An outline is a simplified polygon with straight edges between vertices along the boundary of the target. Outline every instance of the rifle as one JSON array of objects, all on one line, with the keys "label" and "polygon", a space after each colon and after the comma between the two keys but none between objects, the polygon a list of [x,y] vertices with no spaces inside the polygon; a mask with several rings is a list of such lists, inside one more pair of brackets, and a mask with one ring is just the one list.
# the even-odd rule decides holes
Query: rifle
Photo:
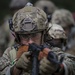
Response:
[{"label": "rifle", "polygon": [[50,49],[47,49],[48,47],[46,44],[39,46],[33,43],[34,44],[30,44],[29,47],[29,51],[31,51],[32,57],[32,70],[31,75],[38,75],[39,73],[39,62],[38,57],[41,51],[42,52],[43,52],[49,61],[55,64],[60,65],[61,64],[58,60],[57,62],[57,57],[54,52],[50,51]]},{"label": "rifle", "polygon": [[29,47],[29,51],[31,51],[32,59],[32,70],[31,75],[38,75],[39,73],[39,62],[38,57],[39,53],[41,50],[40,46],[37,46],[37,45],[33,43],[34,44],[30,44]]},{"label": "rifle", "polygon": [[[39,58],[41,54],[41,52],[43,56],[41,57],[47,57],[48,60],[53,63],[59,65],[61,65],[62,60],[61,62],[59,62],[55,53],[48,48],[48,45],[44,44],[45,45],[41,45],[39,46],[34,43],[33,43],[28,46],[21,46],[19,50],[17,50],[22,54],[19,55],[18,56],[21,56],[24,51],[25,52],[30,51],[31,53],[32,58],[31,56],[32,62],[32,70],[31,75],[39,75],[39,60],[40,62]],[[20,52],[20,51],[21,51],[22,52]],[[18,57],[18,58],[19,58],[20,57]],[[63,61],[63,58],[62,59]]]}]

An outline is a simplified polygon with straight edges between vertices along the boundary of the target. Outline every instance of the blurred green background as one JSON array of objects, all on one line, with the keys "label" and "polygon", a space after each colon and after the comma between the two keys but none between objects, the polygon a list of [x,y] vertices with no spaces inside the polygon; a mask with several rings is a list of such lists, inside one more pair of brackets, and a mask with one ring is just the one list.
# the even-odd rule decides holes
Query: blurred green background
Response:
[{"label": "blurred green background", "polygon": [[[75,12],[75,0],[52,0],[50,1],[54,2],[57,7],[61,8],[65,8],[71,11],[72,13]],[[0,0],[0,23],[2,23],[2,21],[5,15],[9,14],[10,13],[9,4],[11,0]],[[33,3],[34,3],[38,0],[29,0]]]}]

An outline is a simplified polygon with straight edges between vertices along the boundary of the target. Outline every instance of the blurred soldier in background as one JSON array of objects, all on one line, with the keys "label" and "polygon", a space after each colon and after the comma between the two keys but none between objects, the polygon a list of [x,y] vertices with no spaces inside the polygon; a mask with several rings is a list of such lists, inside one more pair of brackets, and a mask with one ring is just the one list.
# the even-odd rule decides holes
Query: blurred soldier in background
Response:
[{"label": "blurred soldier in background", "polygon": [[70,42],[71,38],[69,37],[73,36],[71,34],[72,28],[73,28],[75,24],[74,19],[70,11],[69,11],[65,9],[60,9],[58,10],[57,10],[53,13],[51,22],[54,23],[61,25],[64,29],[68,38],[67,43],[66,49],[70,49],[71,48],[70,43],[71,45],[71,40]]},{"label": "blurred soldier in background", "polygon": [[48,18],[48,22],[50,22],[52,13],[57,9],[57,8],[53,2],[49,0],[39,0],[33,5],[40,8],[46,12],[44,13],[46,13]]},{"label": "blurred soldier in background", "polygon": [[49,33],[45,35],[48,37],[45,37],[45,41],[49,46],[50,44],[50,48],[57,47],[63,50],[65,50],[63,48],[65,47],[67,38],[64,30],[59,24],[53,24],[49,23],[49,28],[51,29],[47,32]]},{"label": "blurred soldier in background", "polygon": [[66,51],[68,52],[66,53],[69,53],[75,55],[75,27],[73,27],[70,35],[70,40],[69,45],[70,49]]},{"label": "blurred soldier in background", "polygon": [[2,26],[0,26],[0,57],[1,57],[4,51],[7,47],[7,43],[9,40],[7,36],[6,38],[6,33]]},{"label": "blurred soldier in background", "polygon": [[18,10],[22,8],[26,5],[29,0],[11,0],[10,5],[9,3],[9,7],[11,11],[12,15]]},{"label": "blurred soldier in background", "polygon": [[[7,18],[8,18],[7,16],[4,20],[5,25],[5,28],[3,23],[0,27],[0,38],[1,36],[0,41],[0,55],[1,57],[4,51],[8,46],[9,41],[9,39],[10,41],[9,36],[8,32],[9,34],[9,28],[8,30],[9,26],[6,24],[8,24],[5,20]],[[2,41],[3,41],[3,42],[2,43]]]},{"label": "blurred soldier in background", "polygon": [[[16,11],[24,7],[28,1],[29,0],[11,0],[9,7],[11,11],[11,13],[10,14],[5,16],[4,19],[4,23],[3,21],[2,28],[3,28],[5,33],[2,32],[0,36],[5,35],[4,37],[4,41],[5,39],[6,41],[5,40],[4,46],[1,47],[2,48],[3,47],[3,49],[0,49],[0,53],[2,56],[2,54],[7,47],[13,45],[14,43],[14,39],[15,39],[13,35],[13,34],[12,30],[10,33],[9,24],[8,22],[10,21],[8,21]],[[6,39],[8,38],[9,39],[8,42]],[[11,35],[11,33],[12,33],[12,34]],[[0,43],[0,45],[1,45],[1,44]]]}]

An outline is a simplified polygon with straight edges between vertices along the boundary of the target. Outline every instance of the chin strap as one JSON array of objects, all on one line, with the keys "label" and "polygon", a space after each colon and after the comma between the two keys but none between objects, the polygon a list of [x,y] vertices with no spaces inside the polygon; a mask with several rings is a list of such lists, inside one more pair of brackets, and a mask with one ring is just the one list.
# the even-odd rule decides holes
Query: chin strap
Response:
[{"label": "chin strap", "polygon": [[42,31],[41,34],[41,38],[40,45],[44,43],[44,33],[46,32]]}]

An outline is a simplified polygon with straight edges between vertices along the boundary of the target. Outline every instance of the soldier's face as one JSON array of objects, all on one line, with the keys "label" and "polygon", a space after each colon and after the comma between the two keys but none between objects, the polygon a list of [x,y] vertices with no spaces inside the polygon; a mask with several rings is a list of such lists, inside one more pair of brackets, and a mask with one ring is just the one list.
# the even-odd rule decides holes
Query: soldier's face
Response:
[{"label": "soldier's face", "polygon": [[40,45],[41,41],[41,33],[31,33],[33,34],[28,34],[22,35],[20,36],[21,44],[26,45],[30,45],[28,44],[34,43],[38,45]]},{"label": "soldier's face", "polygon": [[53,40],[49,40],[48,42],[51,46],[56,47],[61,47],[61,40],[59,39],[51,39]]}]

